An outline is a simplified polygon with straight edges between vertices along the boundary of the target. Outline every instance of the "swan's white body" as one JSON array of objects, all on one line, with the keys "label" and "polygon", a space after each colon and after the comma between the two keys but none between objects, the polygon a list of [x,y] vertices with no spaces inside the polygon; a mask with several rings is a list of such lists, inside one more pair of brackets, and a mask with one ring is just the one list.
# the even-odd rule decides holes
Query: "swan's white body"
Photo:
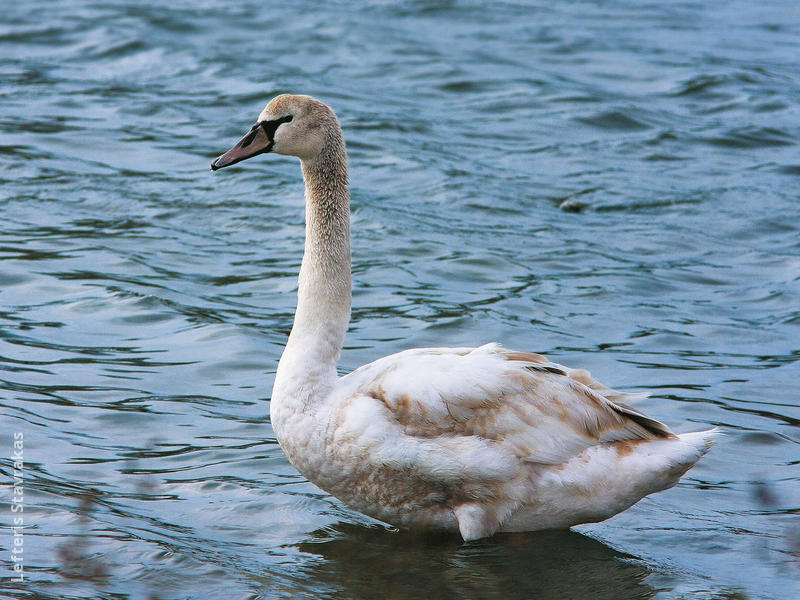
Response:
[{"label": "swan's white body", "polygon": [[466,541],[498,532],[559,528],[607,519],[651,493],[671,487],[710,448],[713,431],[674,435],[667,427],[626,405],[637,397],[602,386],[585,372],[557,365],[537,354],[509,351],[493,344],[472,348],[436,348],[411,350],[382,358],[340,378],[335,369],[350,316],[349,200],[345,149],[337,119],[327,106],[308,96],[276,97],[261,114],[258,125],[234,148],[211,164],[215,170],[264,151],[300,156],[306,185],[306,246],[300,274],[296,320],[278,368],[269,413],[279,443],[294,466],[311,481],[359,511],[400,527],[459,531]]}]

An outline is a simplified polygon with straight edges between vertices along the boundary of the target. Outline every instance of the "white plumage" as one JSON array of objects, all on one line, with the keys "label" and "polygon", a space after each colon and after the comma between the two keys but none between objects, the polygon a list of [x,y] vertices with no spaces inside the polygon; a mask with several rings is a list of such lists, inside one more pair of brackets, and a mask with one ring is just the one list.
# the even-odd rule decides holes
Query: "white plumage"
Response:
[{"label": "white plumage", "polygon": [[377,360],[339,379],[335,367],[349,319],[351,293],[349,229],[349,199],[345,147],[336,117],[327,106],[310,97],[281,95],[269,103],[248,135],[211,165],[215,170],[266,151],[300,156],[306,185],[306,247],[300,274],[296,320],[277,371],[270,412],[277,439],[295,467],[313,482],[357,510],[402,528],[458,530],[466,541],[502,532],[564,527],[603,520],[627,508],[646,495],[672,486],[710,447],[714,431],[675,435],[665,426],[627,405],[641,396],[621,393],[596,382],[586,372],[557,365],[538,354],[505,350],[494,343],[476,348],[436,348],[409,350]]}]

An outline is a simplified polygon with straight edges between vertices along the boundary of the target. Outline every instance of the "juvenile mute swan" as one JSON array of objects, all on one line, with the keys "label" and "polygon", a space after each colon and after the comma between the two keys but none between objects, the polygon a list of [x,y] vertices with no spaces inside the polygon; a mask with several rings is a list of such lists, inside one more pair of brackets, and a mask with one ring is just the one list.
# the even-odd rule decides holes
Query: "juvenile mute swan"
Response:
[{"label": "juvenile mute swan", "polygon": [[592,379],[588,372],[558,365],[538,354],[507,350],[493,343],[475,348],[431,348],[408,350],[378,360],[338,378],[336,366],[350,317],[351,291],[348,172],[344,138],[334,112],[322,102],[304,95],[280,95],[268,103],[251,130],[230,150],[211,163],[213,171],[268,151],[300,158],[305,183],[306,239],[298,286],[298,303],[293,327],[278,366],[270,407],[271,422],[279,443],[293,465],[312,482],[358,511],[401,528],[459,531],[465,541],[507,532],[559,528],[607,519],[652,493],[669,488],[711,447],[713,430],[679,435],[625,403],[641,397],[613,390]]}]

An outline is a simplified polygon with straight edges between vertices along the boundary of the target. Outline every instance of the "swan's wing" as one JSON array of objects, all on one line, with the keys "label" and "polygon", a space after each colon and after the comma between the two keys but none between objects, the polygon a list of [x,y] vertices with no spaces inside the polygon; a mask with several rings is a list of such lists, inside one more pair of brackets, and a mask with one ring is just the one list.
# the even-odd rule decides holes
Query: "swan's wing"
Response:
[{"label": "swan's wing", "polygon": [[585,371],[571,370],[551,362],[537,354],[508,351],[494,344],[475,348],[451,348],[414,350],[396,354],[367,365],[344,378],[350,391],[339,418],[337,430],[348,438],[339,442],[363,445],[365,456],[396,468],[413,469],[416,475],[442,480],[503,480],[513,477],[523,463],[561,464],[592,445],[623,440],[650,439],[675,435],[664,425],[619,402],[627,396],[597,383]]}]

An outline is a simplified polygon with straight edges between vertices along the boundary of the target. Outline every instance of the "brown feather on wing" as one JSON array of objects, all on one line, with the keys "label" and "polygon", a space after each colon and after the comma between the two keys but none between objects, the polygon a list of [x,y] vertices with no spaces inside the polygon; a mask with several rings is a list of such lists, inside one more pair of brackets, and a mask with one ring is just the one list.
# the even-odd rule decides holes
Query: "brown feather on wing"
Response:
[{"label": "brown feather on wing", "polygon": [[573,377],[570,369],[551,362],[539,354],[508,351],[493,345],[468,351],[439,349],[421,350],[400,356],[389,366],[376,370],[358,388],[358,393],[384,407],[389,418],[401,428],[404,434],[422,442],[429,439],[456,449],[461,444],[494,443],[500,452],[509,452],[526,463],[561,464],[591,446],[633,440],[650,440],[675,436],[666,426],[617,401],[626,395],[596,382],[583,370]]},{"label": "brown feather on wing", "polygon": [[[551,362],[542,355],[534,353],[501,350],[502,354],[510,361],[527,363],[525,368],[533,372],[546,372],[567,377],[571,380],[569,385],[578,393],[584,395],[599,408],[609,409],[624,419],[630,419],[643,430],[642,439],[655,438],[675,438],[675,434],[664,424],[643,414],[624,403],[625,398],[639,398],[642,394],[627,394],[606,386],[593,378],[588,371],[581,369],[571,369]],[[603,430],[610,425],[623,426],[624,422],[618,419],[611,419],[612,423],[603,423],[602,410],[597,416],[597,422],[586,429],[592,437],[599,437]]]}]

